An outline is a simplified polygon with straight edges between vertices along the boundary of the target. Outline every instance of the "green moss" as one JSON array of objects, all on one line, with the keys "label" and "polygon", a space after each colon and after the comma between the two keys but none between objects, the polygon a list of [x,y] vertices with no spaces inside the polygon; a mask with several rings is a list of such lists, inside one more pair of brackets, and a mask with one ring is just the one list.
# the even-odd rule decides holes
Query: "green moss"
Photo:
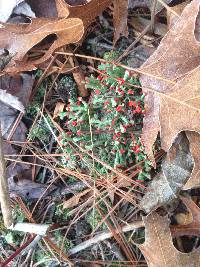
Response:
[{"label": "green moss", "polygon": [[[52,134],[50,130],[48,125],[51,125],[50,126],[52,130],[55,130],[54,124],[53,126],[51,119],[47,116],[49,115],[45,115],[46,120],[43,117],[38,120],[33,127],[29,135],[30,140],[33,140],[37,138],[38,140],[42,140],[42,141],[47,143],[49,142],[52,135]],[[47,122],[45,121],[47,120]],[[48,122],[48,124],[46,123]]]},{"label": "green moss", "polygon": [[[93,230],[97,229],[96,228],[102,220],[102,217],[101,216],[96,208],[92,209],[86,216],[86,221],[89,223]],[[102,225],[100,227],[101,230],[107,230],[107,227],[105,223],[102,223]]]},{"label": "green moss", "polygon": [[62,204],[56,206],[55,215],[56,223],[58,223],[69,220],[70,216],[69,215],[70,209],[64,209],[62,208]]}]

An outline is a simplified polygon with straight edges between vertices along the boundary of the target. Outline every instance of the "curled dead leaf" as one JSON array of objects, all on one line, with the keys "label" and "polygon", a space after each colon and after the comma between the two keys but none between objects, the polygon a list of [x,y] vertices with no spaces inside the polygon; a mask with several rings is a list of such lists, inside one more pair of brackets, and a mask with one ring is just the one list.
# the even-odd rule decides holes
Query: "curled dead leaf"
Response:
[{"label": "curled dead leaf", "polygon": [[189,253],[182,253],[175,248],[173,244],[169,226],[169,221],[167,217],[163,217],[159,216],[156,212],[154,212],[146,216],[148,217],[143,218],[145,226],[145,243],[141,245],[137,245],[143,254],[146,260],[149,267],[172,267],[176,266],[183,267],[199,267],[199,258],[200,248]]},{"label": "curled dead leaf", "polygon": [[64,209],[69,208],[71,208],[77,205],[78,205],[81,200],[82,197],[87,195],[91,190],[92,189],[86,189],[83,191],[78,193],[63,203],[63,207]]},{"label": "curled dead leaf", "polygon": [[73,74],[74,80],[75,80],[78,87],[79,92],[80,96],[84,97],[88,96],[89,93],[86,87],[85,78],[85,76],[83,70],[80,68],[77,69],[72,72]]},{"label": "curled dead leaf", "polygon": [[183,187],[189,178],[191,174],[193,166],[193,160],[189,148],[189,143],[185,134],[181,133],[178,137],[168,153],[167,157],[163,160],[162,165],[162,171],[155,176],[148,186],[147,191],[141,201],[140,206],[146,211],[144,212],[149,212],[163,205],[165,205],[175,200],[177,197],[180,191]]},{"label": "curled dead leaf", "polygon": [[63,102],[57,102],[54,110],[53,119],[57,118],[61,112],[63,112],[65,105]]},{"label": "curled dead leaf", "polygon": [[[0,48],[8,50],[9,54],[14,55],[8,65],[6,66],[5,71],[10,72],[18,70],[33,70],[36,66],[49,59],[49,58],[56,49],[70,43],[76,43],[82,38],[84,31],[82,20],[77,18],[65,19],[54,18],[56,19],[36,18],[38,19],[32,19],[30,23],[22,24],[3,24],[3,26],[0,30]],[[51,45],[47,51],[44,56],[37,60],[33,61],[25,61],[24,57],[29,51],[32,48],[43,40],[49,35],[55,35],[56,37],[55,41]]]}]

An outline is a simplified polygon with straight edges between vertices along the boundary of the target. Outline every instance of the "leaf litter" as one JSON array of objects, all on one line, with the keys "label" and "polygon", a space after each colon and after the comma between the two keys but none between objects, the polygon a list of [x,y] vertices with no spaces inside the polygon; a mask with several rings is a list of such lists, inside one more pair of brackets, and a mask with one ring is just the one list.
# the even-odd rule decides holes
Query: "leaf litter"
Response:
[{"label": "leaf litter", "polygon": [[[47,235],[54,240],[55,244],[50,243],[54,253],[58,254],[68,262],[67,252],[74,246],[73,250],[91,239],[83,235],[75,241],[81,231],[74,226],[79,220],[93,235],[99,229],[110,229],[113,237],[110,241],[98,244],[102,247],[97,249],[97,258],[99,262],[103,259],[111,264],[121,264],[126,259],[124,266],[144,266],[142,261],[136,262],[139,257],[145,258],[147,265],[152,267],[171,266],[199,266],[199,248],[195,245],[191,253],[183,253],[172,243],[172,235],[177,241],[180,236],[199,236],[199,208],[194,201],[199,195],[199,55],[199,0],[186,1],[180,6],[171,7],[167,6],[171,1],[116,1],[107,0],[75,1],[53,0],[48,2],[27,0],[24,4],[12,0],[2,14],[0,33],[1,38],[0,47],[3,54],[1,59],[3,74],[0,78],[0,118],[4,152],[7,163],[7,173],[10,195],[13,200],[20,204],[21,215],[15,211],[18,220],[24,213],[27,220],[34,221],[33,216],[39,224],[45,221],[56,222],[54,231]],[[91,123],[99,123],[95,109],[86,104],[92,102],[94,96],[90,95],[90,90],[95,89],[95,94],[99,96],[98,82],[88,89],[88,75],[96,75],[95,70],[100,74],[94,78],[104,86],[104,75],[113,76],[112,72],[106,73],[106,69],[94,69],[98,66],[88,67],[96,54],[87,59],[70,57],[71,74],[62,85],[66,97],[59,97],[58,93],[59,82],[70,69],[63,71],[68,58],[66,51],[73,51],[75,46],[82,54],[87,43],[87,35],[95,31],[92,27],[96,27],[99,36],[116,50],[130,40],[134,34],[140,45],[145,43],[149,47],[153,48],[154,52],[148,59],[142,59],[136,64],[134,57],[131,64],[131,55],[142,54],[138,46],[128,53],[129,60],[124,62],[136,67],[146,60],[139,70],[142,89],[145,94],[145,113],[138,102],[128,101],[135,114],[144,114],[142,134],[143,145],[138,143],[138,139],[132,134],[133,150],[137,157],[141,157],[141,150],[145,150],[156,170],[151,169],[146,156],[139,161],[146,163],[149,174],[148,178],[144,175],[141,166],[127,166],[125,170],[120,163],[113,167],[109,166],[106,176],[105,171],[109,164],[100,160],[94,153],[93,145],[95,133]],[[89,130],[77,131],[76,144],[70,133],[77,125],[74,115],[71,128],[60,119],[70,112],[71,98],[76,110],[87,108],[88,124]],[[171,214],[177,213],[184,203],[194,220],[184,224],[170,225]],[[139,229],[143,224],[145,228],[145,242],[141,245],[130,241],[131,237],[123,233],[124,225],[132,222],[134,226],[130,228],[136,240],[141,234]],[[38,68],[45,69],[42,77],[52,82],[52,86],[47,86],[42,94],[34,88]],[[99,35],[100,24],[96,17],[106,9],[100,19],[109,21],[113,14],[112,34],[113,40],[108,40],[109,32],[105,31]],[[121,134],[128,130],[121,124],[119,129],[123,132],[115,132],[115,143],[120,147],[117,164],[121,162],[124,154],[120,138]],[[116,78],[121,86],[126,86],[127,77],[137,77],[134,71],[126,72],[125,76],[120,78],[120,70]],[[148,32],[142,41],[142,23],[155,23],[154,32]],[[137,15],[137,8],[145,13],[148,7],[159,21]],[[114,261],[106,254],[113,245],[113,238],[119,246],[119,253],[114,252]],[[92,256],[95,246],[93,242],[87,246],[86,254],[79,249],[80,256],[87,258],[87,252]],[[28,126],[26,115],[21,119],[25,109],[29,110],[28,116],[32,116],[33,124]],[[118,113],[123,110],[123,106],[115,104],[120,98],[111,102]],[[77,84],[78,97],[73,91],[67,79]],[[85,152],[80,145],[84,140],[92,142]],[[114,56],[110,61],[116,69],[121,67]],[[163,24],[162,15],[166,16],[165,7],[168,14],[168,25]],[[147,214],[137,228],[134,223],[142,219],[143,210]],[[155,148],[160,146],[167,154],[163,157],[163,151],[155,153]],[[27,107],[32,99],[38,99],[30,109]],[[106,138],[99,127],[99,140]],[[186,195],[191,195],[192,199],[180,197],[184,190]],[[130,7],[134,8],[133,13],[136,18],[130,18]],[[64,221],[68,229],[66,233],[61,229]],[[137,246],[141,252],[133,252],[133,246]],[[150,56],[148,49],[143,46],[144,53]],[[99,173],[95,160],[102,166]],[[157,35],[162,39],[157,48]],[[123,96],[123,90],[118,87],[118,92]],[[17,249],[14,254],[14,261],[18,254]],[[31,136],[26,137],[30,127]],[[129,88],[129,95],[133,94],[133,90]],[[110,103],[104,102],[104,109]],[[59,72],[56,77],[53,69]],[[112,122],[114,130],[115,118]],[[198,194],[195,199],[192,194]],[[162,213],[168,213],[163,218]],[[85,166],[82,161],[87,161]],[[172,206],[171,212],[168,205]],[[101,55],[102,51],[96,51]],[[160,133],[160,145],[158,139]]]}]

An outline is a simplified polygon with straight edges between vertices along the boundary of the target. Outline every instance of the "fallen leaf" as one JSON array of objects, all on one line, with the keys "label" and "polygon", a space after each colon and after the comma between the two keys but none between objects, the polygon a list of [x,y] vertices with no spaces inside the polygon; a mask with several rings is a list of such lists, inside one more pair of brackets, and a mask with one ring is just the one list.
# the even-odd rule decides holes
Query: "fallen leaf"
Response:
[{"label": "fallen leaf", "polygon": [[190,199],[183,197],[181,197],[181,199],[191,213],[193,219],[191,223],[179,225],[175,225],[171,226],[171,231],[173,236],[198,236],[199,238],[200,234],[200,208]]},{"label": "fallen leaf", "polygon": [[186,132],[188,138],[190,143],[190,149],[192,156],[194,160],[194,167],[190,178],[182,189],[186,190],[200,186],[200,159],[199,155],[200,147],[200,136],[198,133],[192,132]]},{"label": "fallen leaf", "polygon": [[63,112],[65,105],[63,102],[57,102],[54,110],[53,119],[57,118],[61,112]]},{"label": "fallen leaf", "polygon": [[[14,55],[12,59],[5,69],[8,72],[23,71],[32,70],[49,59],[52,54],[56,49],[68,44],[80,41],[84,33],[84,29],[108,6],[113,2],[110,0],[105,0],[101,1],[97,0],[93,0],[84,5],[72,6],[68,4],[63,0],[56,0],[57,15],[64,18],[40,18],[32,19],[30,23],[20,24],[2,24],[3,28],[0,28],[0,38],[1,36],[0,48],[7,49],[10,55]],[[51,35],[52,36],[56,36],[56,38],[47,51],[42,57],[36,60],[28,61],[25,57],[30,50],[43,41],[46,37]],[[30,5],[34,8],[33,1]],[[43,0],[40,4],[44,6]]]},{"label": "fallen leaf", "polygon": [[[188,130],[199,131],[197,123],[198,111],[198,66],[200,62],[199,54],[200,50],[199,42],[195,38],[194,34],[196,19],[199,12],[199,0],[193,0],[184,10],[180,18],[177,22],[162,40],[158,48],[154,53],[140,69],[148,75],[141,75],[141,81],[144,91],[147,95],[145,99],[146,115],[145,113],[143,132],[142,138],[147,152],[153,163],[153,156],[152,147],[160,130],[161,134],[161,143],[164,150],[168,151],[178,133],[184,130]],[[195,98],[192,101],[191,97]]]},{"label": "fallen leaf", "polygon": [[70,43],[75,43],[79,41],[83,36],[84,30],[83,24],[81,20],[77,18],[65,19],[61,19],[57,18],[53,19],[38,18],[36,19],[32,19],[31,23],[21,24],[1,24],[4,26],[0,30],[0,48],[7,49],[11,55],[14,55],[8,65],[6,66],[5,71],[10,72],[17,70],[17,64],[20,65],[20,61],[23,61],[25,56],[31,48],[42,41],[46,37],[50,35],[56,35],[56,40],[52,44],[47,51],[44,56],[37,60],[28,62],[22,62],[20,71],[22,71],[24,65],[24,70],[31,70],[35,68],[35,66],[47,60],[52,54],[56,49]]},{"label": "fallen leaf", "polygon": [[[5,141],[3,141],[3,151],[5,158],[7,154],[8,155],[16,155],[17,153],[16,149],[14,149],[14,147],[9,143]],[[12,159],[17,158],[13,156]]]},{"label": "fallen leaf", "polygon": [[83,191],[78,193],[66,201],[64,201],[63,205],[63,209],[70,208],[74,207],[74,206],[78,205],[82,197],[89,193],[91,190],[92,189],[87,189]]},{"label": "fallen leaf", "polygon": [[[158,0],[156,1],[156,5],[155,12],[157,13],[161,11],[164,7],[162,3]],[[152,10],[152,5],[153,7],[154,0],[151,0],[147,1],[147,4],[150,10]],[[174,0],[163,0],[164,3],[168,5],[169,4]]]},{"label": "fallen leaf", "polygon": [[[33,84],[34,80],[31,74],[23,74],[17,75],[14,77],[7,75],[2,76],[0,79],[0,85],[1,91],[5,91],[6,96],[7,96],[9,92],[9,99],[18,99],[23,105],[25,107],[27,106],[32,89]],[[1,100],[0,109],[0,120],[1,124],[2,134],[5,139],[7,138],[12,127],[18,115],[18,111],[14,109],[9,106],[9,102],[7,105],[7,98],[2,101]],[[20,122],[20,123],[15,132],[11,140],[24,142],[26,138],[26,134],[27,130],[26,127],[23,122]]]},{"label": "fallen leaf", "polygon": [[24,199],[28,200],[32,200],[40,198],[42,194],[44,197],[54,190],[57,188],[53,185],[52,186],[48,188],[48,185],[43,184],[34,182],[31,179],[32,170],[30,166],[31,165],[19,163],[16,164],[12,163],[7,167],[6,174],[8,181],[10,195],[13,199],[14,197],[19,196]]},{"label": "fallen leaf", "polygon": [[79,66],[79,68],[73,71],[72,73],[75,81],[77,85],[80,96],[84,97],[88,96],[89,93],[86,87],[85,78],[85,76],[83,71]]},{"label": "fallen leaf", "polygon": [[145,226],[145,243],[141,245],[137,245],[143,254],[146,260],[149,267],[172,267],[176,266],[181,267],[199,267],[200,260],[199,258],[200,252],[200,248],[189,253],[182,253],[175,248],[173,244],[169,226],[169,221],[167,217],[163,217],[159,216],[156,212],[154,212],[143,218]]},{"label": "fallen leaf", "polygon": [[[4,138],[5,139],[8,137],[9,133],[12,128],[17,117],[17,115],[16,110],[15,110],[11,108],[7,105],[2,102],[0,102],[0,121],[1,125],[2,135]],[[27,130],[23,122],[20,122],[20,124],[18,128],[16,129],[15,133],[12,138],[13,141],[17,141],[24,142],[26,139],[26,134]]]},{"label": "fallen leaf", "polygon": [[29,179],[20,179],[16,181],[12,176],[8,181],[9,187],[10,197],[13,198],[17,197],[18,196],[26,200],[30,200],[39,199],[41,196],[46,197],[49,193],[55,189],[54,185],[50,187],[52,188],[48,188],[48,186],[44,184],[33,182]]},{"label": "fallen leaf", "polygon": [[82,20],[85,28],[93,22],[98,15],[102,12],[109,6],[112,4],[112,0],[92,0],[84,5],[72,6],[66,3],[65,0],[56,0],[56,3],[58,14],[59,17],[78,18]]},{"label": "fallen leaf", "polygon": [[[140,17],[131,17],[128,21],[128,22],[134,29],[135,30],[140,33],[151,23],[148,19]],[[154,33],[157,35],[164,36],[167,32],[167,28],[166,24],[161,23],[157,22],[155,22]]]},{"label": "fallen leaf", "polygon": [[34,81],[34,79],[33,75],[25,73],[21,73],[21,74],[13,76],[5,75],[0,78],[0,88],[6,91],[10,94],[18,98],[20,101],[24,106],[25,107],[28,105]]},{"label": "fallen leaf", "polygon": [[[129,0],[129,8],[134,8],[132,9],[139,8],[150,8],[148,9],[152,10],[152,4],[154,0]],[[156,9],[156,13],[160,12],[164,7],[163,6],[158,0],[157,2]],[[167,4],[168,4],[173,1],[171,0],[164,0],[162,1],[166,3]]]},{"label": "fallen leaf", "polygon": [[8,54],[7,53],[4,49],[0,49],[0,70],[2,71],[5,67],[10,61],[12,58],[12,56]]},{"label": "fallen leaf", "polygon": [[7,104],[8,105],[14,108],[15,109],[20,111],[24,113],[25,110],[23,105],[16,96],[14,96],[6,92],[6,90],[4,90],[0,89],[0,101]]},{"label": "fallen leaf", "polygon": [[162,167],[162,171],[156,175],[152,181],[149,185],[145,194],[140,203],[141,208],[148,213],[153,210],[154,210],[163,205],[168,204],[177,198],[180,191],[183,187],[190,176],[193,168],[193,160],[189,150],[189,143],[184,133],[181,133],[176,140],[172,147],[168,153],[167,157],[163,160]]},{"label": "fallen leaf", "polygon": [[122,35],[128,38],[127,16],[128,18],[128,0],[114,0],[114,6],[113,17],[114,31],[114,35],[113,44],[115,45],[118,40],[120,37],[120,35]]},{"label": "fallen leaf", "polygon": [[[178,18],[174,13],[167,11],[167,25],[168,29],[170,29],[174,26],[178,19]],[[189,0],[190,1],[185,1],[182,3],[172,7],[170,8],[172,9],[180,16],[182,13],[187,4],[191,1]]]}]

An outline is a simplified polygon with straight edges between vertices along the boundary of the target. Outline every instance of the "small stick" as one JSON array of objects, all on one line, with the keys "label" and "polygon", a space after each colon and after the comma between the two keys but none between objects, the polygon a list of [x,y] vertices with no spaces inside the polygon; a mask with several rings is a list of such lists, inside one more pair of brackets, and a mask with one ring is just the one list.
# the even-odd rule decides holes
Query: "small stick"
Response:
[{"label": "small stick", "polygon": [[10,141],[14,134],[16,130],[19,125],[19,123],[20,123],[22,118],[24,114],[23,112],[20,112],[11,130],[10,131],[10,132],[7,138],[7,141]]},{"label": "small stick", "polygon": [[151,9],[151,32],[154,33],[155,23],[156,10],[157,0],[153,0],[152,6]]},{"label": "small stick", "polygon": [[46,236],[49,228],[52,225],[44,224],[29,223],[25,223],[26,222],[22,223],[17,223],[13,226],[9,227],[9,229],[14,231],[18,231],[34,234],[36,234],[40,236]]},{"label": "small stick", "polygon": [[3,217],[4,224],[6,228],[7,228],[13,225],[13,220],[12,215],[10,198],[9,194],[8,183],[6,176],[6,168],[5,161],[3,153],[3,140],[1,130],[1,124],[0,126],[0,197],[1,209]]},{"label": "small stick", "polygon": [[[112,237],[114,233],[107,231],[104,232],[99,234],[90,239],[85,241],[78,245],[68,251],[68,254],[69,256],[77,253],[99,242],[103,241]],[[123,226],[121,230],[117,230],[116,233],[122,232],[126,232],[138,229],[139,228],[144,227],[144,225],[143,221],[139,221],[137,222],[131,223],[128,225]]]}]

